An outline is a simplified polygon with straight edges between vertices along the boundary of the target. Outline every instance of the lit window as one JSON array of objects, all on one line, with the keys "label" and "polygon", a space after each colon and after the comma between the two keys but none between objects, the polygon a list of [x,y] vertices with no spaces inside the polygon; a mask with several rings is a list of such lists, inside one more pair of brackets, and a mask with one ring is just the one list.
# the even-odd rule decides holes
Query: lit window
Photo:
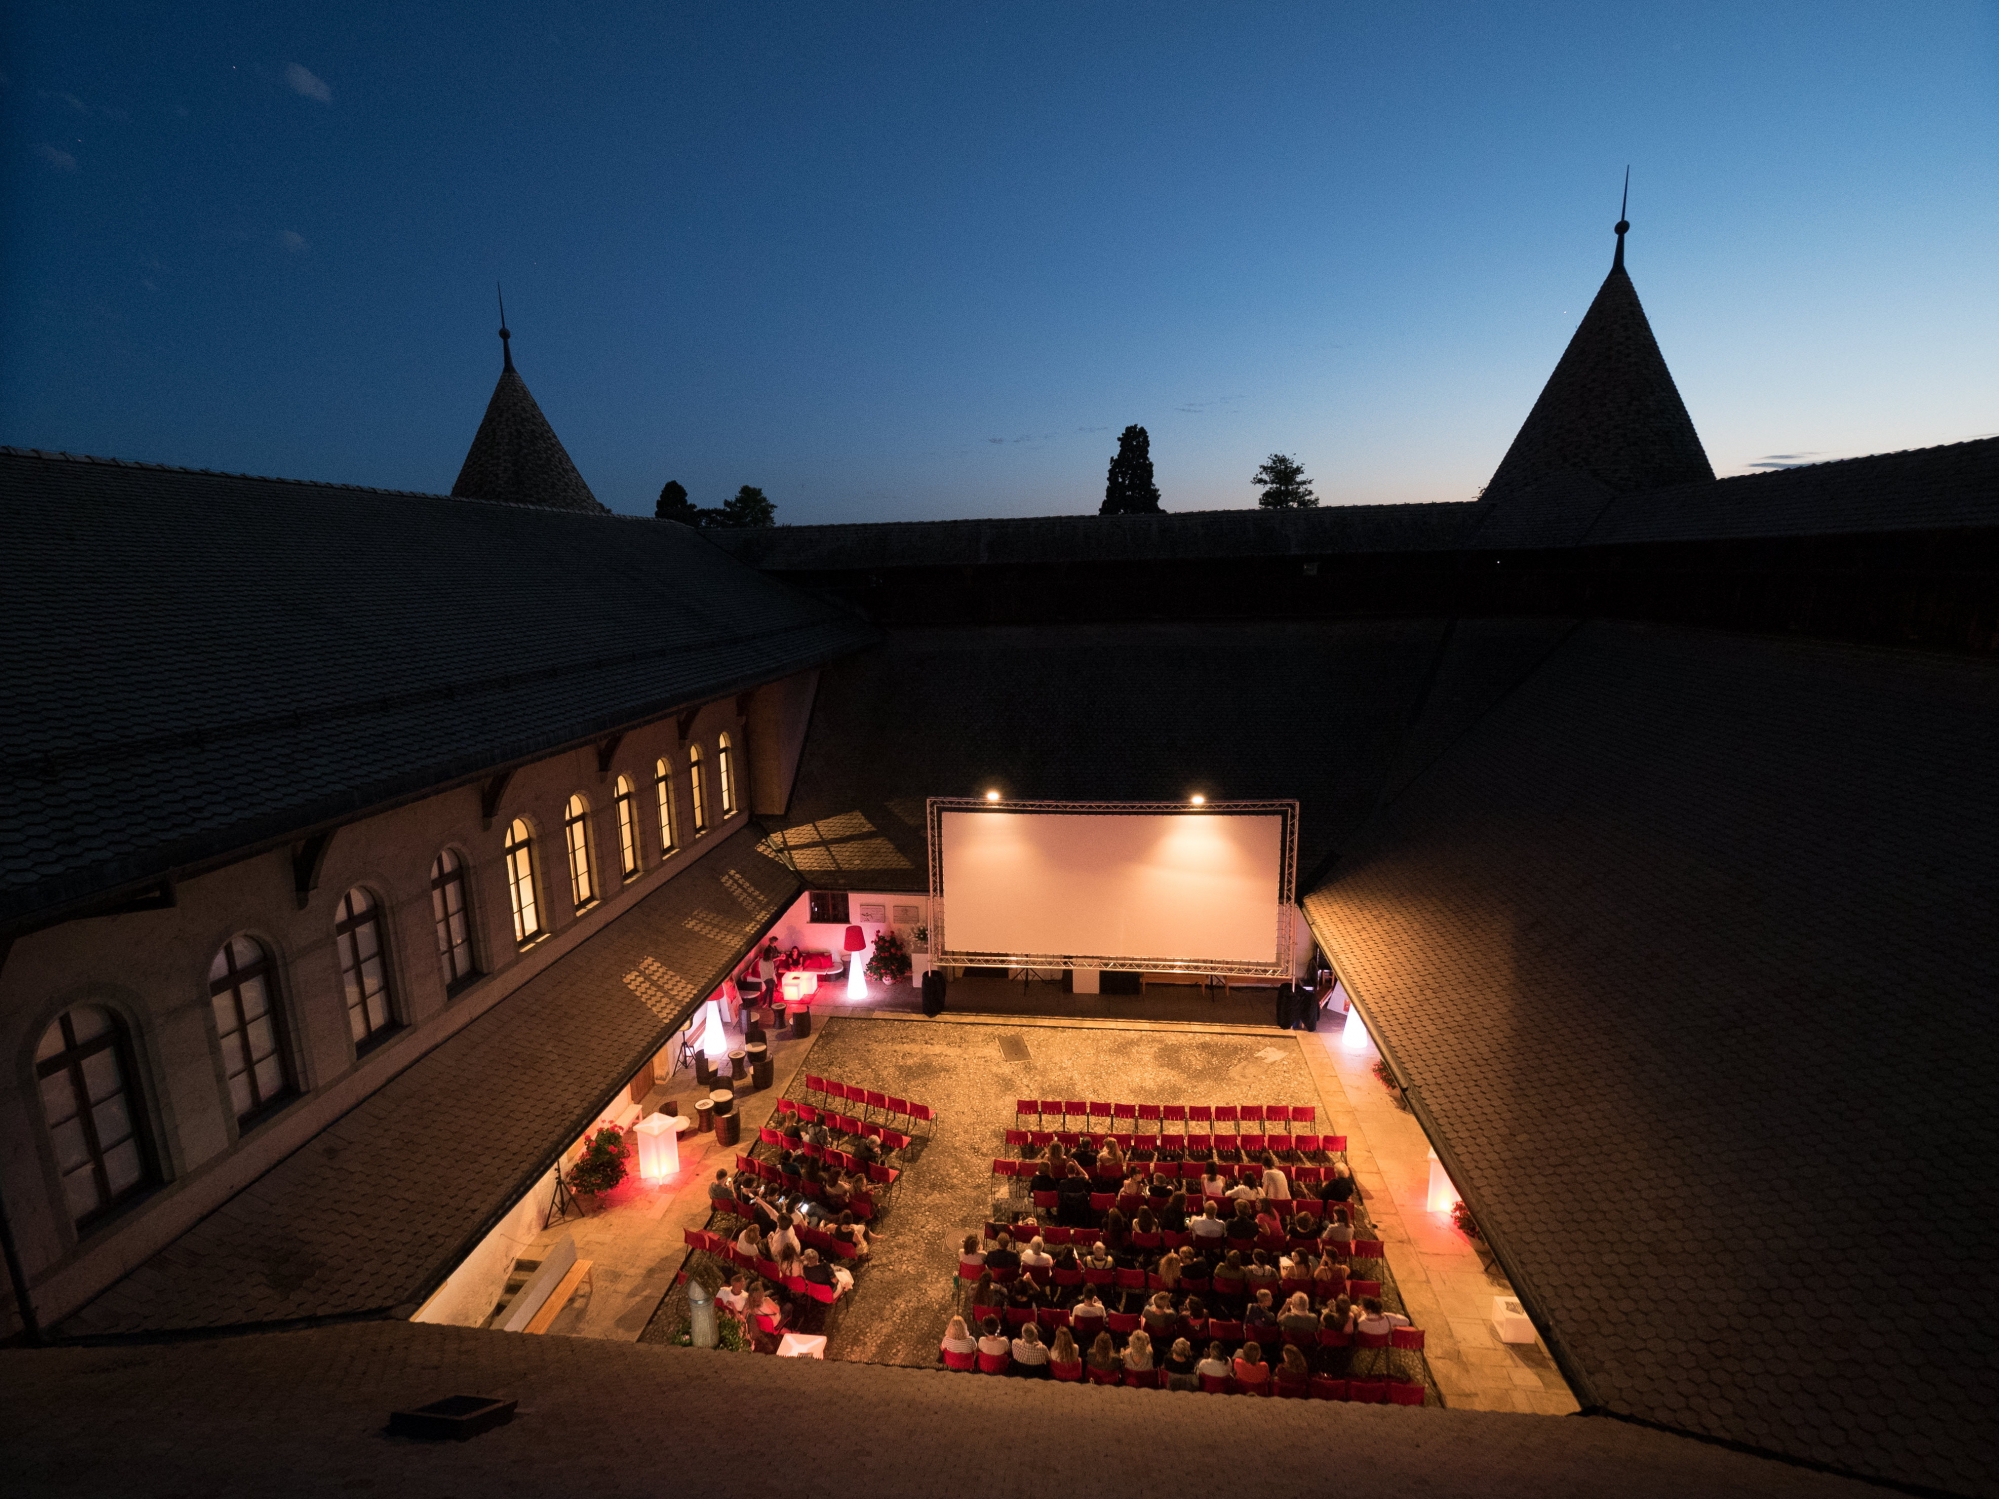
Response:
[{"label": "lit window", "polygon": [[130,1041],[120,1020],[107,1009],[85,1005],[65,1011],[44,1033],[36,1055],[36,1069],[43,1111],[71,1218],[80,1226],[150,1185],[156,1177],[135,1083],[136,1071]]},{"label": "lit window", "polygon": [[702,836],[707,829],[707,813],[705,799],[705,768],[701,746],[697,744],[689,749],[690,778],[695,836]]},{"label": "lit window", "polygon": [[524,820],[516,819],[509,828],[504,845],[504,854],[517,944],[524,946],[543,935],[535,893],[532,834]]},{"label": "lit window", "polygon": [[640,874],[641,858],[635,795],[631,782],[622,775],[615,780],[614,797],[618,828],[621,869],[624,879],[629,880]]},{"label": "lit window", "polygon": [[351,1038],[360,1050],[381,1039],[394,1025],[378,907],[367,891],[357,888],[349,890],[337,906],[335,932]]},{"label": "lit window", "polygon": [[434,862],[430,874],[433,913],[439,962],[447,993],[453,993],[477,976],[470,936],[469,904],[463,862],[455,852],[445,849]]},{"label": "lit window", "polygon": [[210,967],[211,1003],[222,1048],[225,1076],[239,1124],[246,1124],[296,1091],[281,1033],[272,963],[263,946],[247,936],[236,936],[223,946]]},{"label": "lit window", "polygon": [[596,898],[589,854],[588,802],[578,793],[570,798],[565,809],[564,830],[574,908],[580,911],[592,904]]},{"label": "lit window", "polygon": [[655,787],[662,852],[663,858],[675,849],[672,770],[669,763],[664,757],[655,762]]},{"label": "lit window", "polygon": [[736,809],[731,744],[729,736],[725,732],[719,739],[717,761],[722,811],[724,819],[734,815]]}]

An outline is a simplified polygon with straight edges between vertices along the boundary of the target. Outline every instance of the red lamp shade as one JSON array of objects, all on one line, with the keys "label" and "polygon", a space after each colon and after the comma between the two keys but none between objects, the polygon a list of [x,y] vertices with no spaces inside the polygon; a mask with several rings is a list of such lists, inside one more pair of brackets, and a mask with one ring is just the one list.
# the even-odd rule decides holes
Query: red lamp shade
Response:
[{"label": "red lamp shade", "polygon": [[854,953],[864,950],[867,944],[862,928],[858,925],[849,925],[846,930],[844,942],[844,950],[850,953]]}]

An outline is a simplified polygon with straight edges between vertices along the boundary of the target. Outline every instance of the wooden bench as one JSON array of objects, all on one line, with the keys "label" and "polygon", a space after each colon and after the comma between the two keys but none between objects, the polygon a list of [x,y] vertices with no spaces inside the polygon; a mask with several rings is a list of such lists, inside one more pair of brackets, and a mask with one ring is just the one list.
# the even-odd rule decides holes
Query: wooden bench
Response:
[{"label": "wooden bench", "polygon": [[578,1258],[522,1331],[531,1335],[545,1334],[561,1311],[566,1307],[580,1286],[591,1279],[592,1260]]}]

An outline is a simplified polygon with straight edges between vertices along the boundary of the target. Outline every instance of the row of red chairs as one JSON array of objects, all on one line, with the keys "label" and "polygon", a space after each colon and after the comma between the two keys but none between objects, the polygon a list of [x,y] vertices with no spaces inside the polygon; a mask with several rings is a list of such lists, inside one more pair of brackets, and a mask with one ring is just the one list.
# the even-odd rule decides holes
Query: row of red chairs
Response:
[{"label": "row of red chairs", "polygon": [[894,1115],[915,1121],[934,1122],[935,1116],[930,1106],[889,1095],[884,1092],[842,1083],[808,1073],[805,1078],[806,1091],[819,1094],[826,1099],[837,1098],[863,1106],[864,1110],[880,1110],[886,1115]]},{"label": "row of red chairs", "polygon": [[[683,1229],[684,1240],[689,1247],[701,1249],[733,1261],[746,1270],[752,1269],[771,1280],[778,1279],[776,1263],[740,1254],[726,1235],[706,1230]],[[802,1245],[819,1250],[824,1255],[829,1254],[843,1260],[853,1260],[859,1253],[854,1245],[816,1228],[798,1226],[795,1230]]]},{"label": "row of red chairs", "polygon": [[[1071,1290],[1084,1285],[1117,1290],[1153,1292],[1172,1289],[1179,1293],[1207,1296],[1214,1294],[1211,1277],[1182,1275],[1171,1289],[1157,1273],[1131,1267],[1093,1269],[1003,1267],[989,1270],[996,1285],[1009,1285],[1024,1275],[1037,1284]],[[1316,1281],[1280,1282],[1286,1296],[1302,1289],[1319,1301],[1343,1294],[1354,1300],[1381,1294],[1383,1282],[1373,1279],[1351,1278],[1330,1283],[1322,1289]],[[962,1262],[954,1279],[975,1278],[976,1273]]]},{"label": "row of red chairs", "polygon": [[[740,1155],[736,1158],[738,1171],[747,1171],[764,1181],[774,1183],[791,1192],[805,1191],[807,1184],[798,1176],[782,1172],[776,1163]],[[901,1174],[897,1169],[871,1162],[865,1168],[870,1184],[885,1187],[892,1187]],[[859,1199],[854,1199],[857,1216],[872,1217],[872,1206],[863,1213]],[[859,1170],[859,1163],[849,1169]]]},{"label": "row of red chairs", "polygon": [[1041,1120],[1100,1117],[1132,1120],[1136,1123],[1152,1122],[1157,1130],[1169,1123],[1229,1123],[1239,1126],[1241,1122],[1310,1123],[1317,1117],[1314,1105],[1248,1104],[1227,1105],[1147,1104],[1019,1098],[1016,1105],[1016,1116],[1034,1115]]},{"label": "row of red chairs", "polygon": [[[1421,1381],[1392,1378],[1346,1378],[1317,1374],[1301,1379],[1278,1372],[1245,1387],[1232,1376],[1201,1376],[1201,1391],[1213,1394],[1237,1394],[1420,1406],[1425,1403],[1425,1387]],[[1049,1364],[1050,1377],[1056,1381],[1148,1389],[1165,1389],[1167,1377],[1162,1369],[1139,1371],[1094,1368],[1079,1362],[1067,1365]],[[946,1351],[943,1356],[947,1369],[1005,1376],[1011,1368],[1010,1354],[956,1354]]]},{"label": "row of red chairs", "polygon": [[[1233,1349],[1253,1337],[1267,1348],[1282,1342],[1302,1349],[1354,1347],[1363,1351],[1397,1350],[1421,1353],[1425,1346],[1425,1329],[1399,1326],[1388,1333],[1369,1333],[1320,1328],[1316,1333],[1284,1331],[1269,1327],[1251,1331],[1241,1319],[1214,1317],[1196,1320],[1181,1316],[1171,1336],[1185,1336],[1200,1347],[1213,1340]],[[1049,1332],[1074,1325],[1071,1308],[1001,1308],[1006,1326],[1013,1331],[1032,1322]],[[1108,1312],[1103,1327],[1120,1343],[1143,1324],[1141,1313]]]},{"label": "row of red chairs", "polygon": [[1179,1151],[1196,1158],[1178,1163],[1182,1166],[1197,1165],[1212,1151],[1240,1152],[1246,1155],[1270,1152],[1279,1155],[1341,1154],[1346,1150],[1345,1135],[1240,1133],[1232,1135],[1184,1134],[1137,1135],[1118,1131],[1094,1137],[1082,1132],[1012,1128],[1004,1131],[1005,1144],[1018,1147],[1044,1147],[1057,1142],[1072,1149],[1086,1139],[1113,1139],[1125,1152],[1143,1152],[1142,1159],[1152,1160],[1154,1151]]}]

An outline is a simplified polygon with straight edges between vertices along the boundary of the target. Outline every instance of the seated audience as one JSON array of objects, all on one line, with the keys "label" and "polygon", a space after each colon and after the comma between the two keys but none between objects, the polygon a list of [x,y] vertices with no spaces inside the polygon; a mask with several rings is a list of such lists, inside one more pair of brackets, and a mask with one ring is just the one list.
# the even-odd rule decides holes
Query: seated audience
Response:
[{"label": "seated audience", "polygon": [[1312,1310],[1309,1293],[1297,1292],[1289,1298],[1278,1318],[1278,1325],[1283,1332],[1316,1333],[1320,1326],[1320,1319]]},{"label": "seated audience", "polygon": [[715,1293],[714,1301],[739,1319],[744,1317],[749,1303],[746,1273],[737,1270],[729,1279],[728,1283]]},{"label": "seated audience", "polygon": [[1282,1361],[1278,1376],[1281,1382],[1288,1384],[1302,1384],[1309,1381],[1311,1371],[1303,1352],[1297,1346],[1287,1345],[1282,1348]]},{"label": "seated audience", "polygon": [[1251,1290],[1274,1288],[1282,1277],[1278,1267],[1271,1263],[1268,1253],[1260,1247],[1251,1251],[1249,1259],[1245,1265],[1245,1275]]},{"label": "seated audience", "polygon": [[1277,1320],[1271,1292],[1265,1288],[1257,1291],[1246,1308],[1243,1320],[1245,1327],[1273,1327]]},{"label": "seated audience", "polygon": [[1255,1216],[1255,1221],[1261,1238],[1270,1241],[1282,1241],[1286,1235],[1286,1220],[1277,1206],[1266,1199]]},{"label": "seated audience", "polygon": [[1104,1324],[1107,1313],[1095,1288],[1085,1285],[1077,1302],[1070,1310],[1070,1320],[1076,1328],[1079,1337],[1086,1337]]},{"label": "seated audience", "polygon": [[972,1337],[963,1317],[954,1315],[950,1318],[940,1346],[940,1353],[950,1353],[962,1355],[976,1354],[979,1346],[978,1340]]},{"label": "seated audience", "polygon": [[706,1190],[713,1206],[732,1213],[737,1210],[736,1189],[730,1185],[728,1168],[717,1168],[714,1179]]},{"label": "seated audience", "polygon": [[1197,1377],[1223,1378],[1229,1377],[1232,1371],[1222,1344],[1217,1341],[1212,1341],[1208,1344],[1205,1356],[1196,1364],[1194,1371]]},{"label": "seated audience", "polygon": [[964,1235],[959,1248],[959,1276],[963,1279],[975,1279],[985,1265],[985,1256],[980,1235],[972,1232]]},{"label": "seated audience", "polygon": [[1247,1341],[1233,1362],[1232,1372],[1239,1386],[1252,1391],[1258,1389],[1270,1376],[1269,1366],[1263,1360],[1263,1350],[1257,1341]]},{"label": "seated audience", "polygon": [[1230,1248],[1225,1258],[1216,1268],[1213,1275],[1214,1290],[1217,1295],[1230,1298],[1239,1298],[1246,1294],[1246,1283],[1241,1252]]},{"label": "seated audience", "polygon": [[1123,1360],[1126,1370],[1132,1372],[1143,1372],[1151,1370],[1153,1366],[1151,1337],[1141,1328],[1132,1332],[1127,1342]]},{"label": "seated audience", "polygon": [[1227,1237],[1232,1244],[1247,1246],[1258,1237],[1259,1231],[1254,1215],[1254,1206],[1251,1200],[1238,1199],[1232,1216],[1226,1220],[1225,1229]]},{"label": "seated audience", "polygon": [[970,1304],[976,1314],[990,1308],[997,1308],[1006,1306],[1005,1289],[995,1282],[989,1269],[982,1269],[970,1299]]},{"label": "seated audience", "polygon": [[1230,1183],[1223,1173],[1219,1161],[1211,1155],[1201,1180],[1201,1192],[1205,1197],[1218,1198],[1226,1196]]},{"label": "seated audience", "polygon": [[786,1315],[786,1309],[772,1295],[768,1286],[760,1280],[751,1289],[748,1308],[751,1319],[766,1321],[772,1327],[782,1328]]},{"label": "seated audience", "polygon": [[1116,1370],[1122,1367],[1110,1334],[1105,1330],[1097,1334],[1090,1348],[1086,1361],[1090,1368],[1101,1370]]},{"label": "seated audience", "polygon": [[1292,1220],[1289,1230],[1289,1236],[1295,1239],[1316,1239],[1320,1232],[1320,1221],[1313,1211],[1301,1207]]},{"label": "seated audience", "polygon": [[1346,1296],[1340,1295],[1322,1313],[1320,1321],[1321,1331],[1349,1334],[1354,1330],[1354,1318],[1351,1304]]},{"label": "seated audience", "polygon": [[735,1240],[734,1246],[737,1253],[755,1259],[766,1259],[771,1257],[766,1252],[765,1240],[754,1224],[746,1224]]},{"label": "seated audience", "polygon": [[872,1237],[866,1227],[857,1221],[851,1211],[842,1211],[831,1231],[834,1238],[853,1245],[856,1250],[855,1261],[864,1263],[871,1257]]},{"label": "seated audience", "polygon": [[1101,1240],[1114,1257],[1126,1255],[1131,1247],[1127,1221],[1120,1210],[1113,1208],[1106,1211]]},{"label": "seated audience", "polygon": [[1312,1272],[1315,1298],[1323,1301],[1343,1287],[1348,1279],[1348,1265],[1329,1252],[1320,1256]]},{"label": "seated audience", "polygon": [[1262,1194],[1266,1200],[1273,1199],[1288,1201],[1291,1195],[1288,1179],[1278,1164],[1274,1155],[1267,1152],[1263,1157]]},{"label": "seated audience", "polygon": [[1166,1289],[1170,1291],[1177,1291],[1183,1266],[1183,1262],[1177,1251],[1169,1250],[1161,1257],[1156,1273]]},{"label": "seated audience", "polygon": [[1146,1330],[1155,1338],[1167,1337],[1177,1328],[1180,1318],[1173,1305],[1170,1294],[1164,1290],[1154,1294],[1142,1313],[1142,1319]]},{"label": "seated audience", "polygon": [[806,1249],[801,1256],[798,1272],[808,1283],[833,1287],[837,1297],[852,1291],[854,1283],[853,1275],[844,1266],[824,1263],[816,1249]]},{"label": "seated audience", "polygon": [[1054,1264],[1053,1256],[1046,1251],[1043,1239],[1038,1236],[1032,1239],[1020,1258],[1023,1268],[1045,1270],[1052,1269]]},{"label": "seated audience", "polygon": [[1354,1325],[1354,1332],[1375,1335],[1387,1334],[1397,1327],[1407,1327],[1412,1325],[1409,1318],[1400,1313],[1384,1311],[1381,1300],[1378,1296],[1368,1296],[1361,1299],[1362,1310]]},{"label": "seated audience", "polygon": [[1343,1207],[1335,1207],[1322,1232],[1322,1242],[1335,1247],[1346,1245],[1351,1242],[1354,1236],[1348,1210]]},{"label": "seated audience", "polygon": [[1196,1358],[1189,1340],[1183,1337],[1174,1341],[1162,1366],[1167,1376],[1167,1389],[1177,1391],[1198,1391],[1199,1387]]},{"label": "seated audience", "polygon": [[1261,1198],[1260,1182],[1251,1177],[1237,1177],[1223,1195],[1240,1205],[1250,1204],[1253,1212],[1253,1205]]},{"label": "seated audience", "polygon": [[1080,1376],[1083,1356],[1069,1328],[1058,1328],[1049,1350],[1049,1365],[1051,1372],[1064,1371]]},{"label": "seated audience", "polygon": [[1001,1331],[1001,1321],[995,1317],[987,1317],[982,1324],[982,1334],[977,1343],[977,1353],[984,1355],[1010,1357],[1010,1343]]},{"label": "seated audience", "polygon": [[1227,1226],[1218,1216],[1215,1205],[1211,1202],[1205,1205],[1200,1216],[1189,1220],[1188,1231],[1197,1243],[1216,1243],[1226,1238]]},{"label": "seated audience", "polygon": [[1012,1373],[1024,1377],[1047,1378],[1050,1357],[1049,1350],[1041,1341],[1037,1324],[1030,1323],[1021,1327],[1019,1334],[1011,1343]]},{"label": "seated audience", "polygon": [[1018,1269],[1021,1264],[1020,1254],[1013,1248],[1012,1237],[1008,1232],[1002,1232],[995,1241],[994,1247],[986,1253],[985,1263],[988,1271],[1004,1269]]},{"label": "seated audience", "polygon": [[1170,1233],[1184,1233],[1188,1231],[1188,1206],[1185,1192],[1176,1190],[1172,1192],[1160,1214],[1160,1220],[1163,1230]]},{"label": "seated audience", "polygon": [[1344,1162],[1336,1162],[1324,1185],[1323,1196],[1327,1201],[1344,1202],[1351,1200],[1355,1193],[1355,1184],[1350,1170]]}]

